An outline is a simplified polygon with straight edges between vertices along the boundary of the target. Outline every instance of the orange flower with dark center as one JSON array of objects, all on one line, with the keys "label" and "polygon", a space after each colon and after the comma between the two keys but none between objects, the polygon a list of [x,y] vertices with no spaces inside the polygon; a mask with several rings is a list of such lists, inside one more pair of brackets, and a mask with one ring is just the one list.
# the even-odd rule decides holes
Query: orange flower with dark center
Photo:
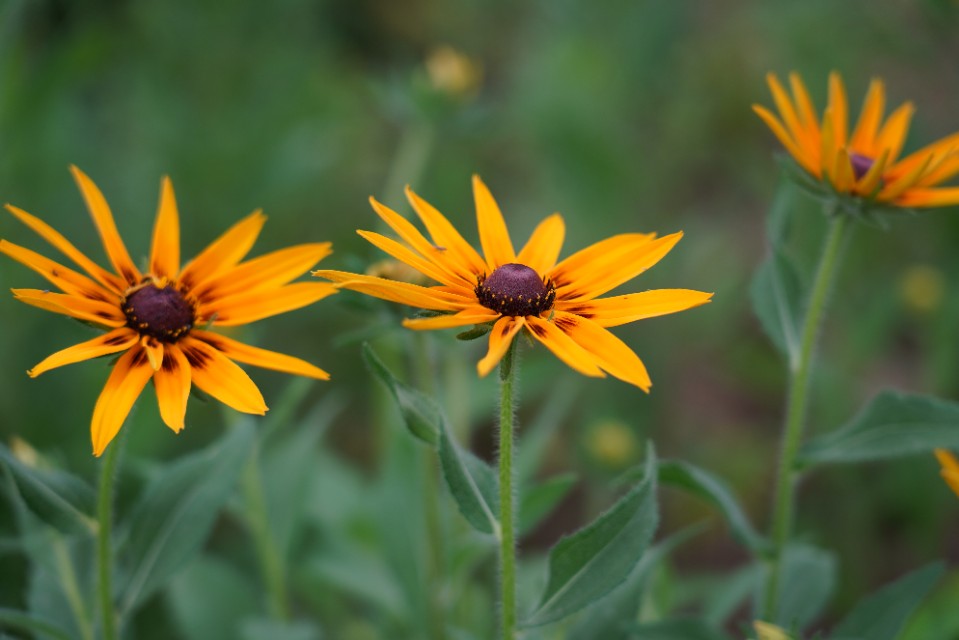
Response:
[{"label": "orange flower with dark center", "polygon": [[184,427],[188,395],[192,385],[240,412],[263,415],[268,409],[258,388],[236,362],[326,380],[329,374],[298,358],[253,347],[198,327],[237,326],[303,307],[336,292],[332,285],[320,283],[291,283],[331,252],[329,243],[302,244],[244,261],[266,219],[258,210],[239,222],[184,267],[180,266],[179,219],[171,182],[164,177],[147,270],[137,268],[120,237],[105,199],[93,182],[75,166],[71,168],[104,245],[113,273],[94,262],[47,224],[17,207],[7,205],[7,210],[85,271],[81,273],[6,240],[0,240],[0,251],[38,273],[60,290],[13,289],[14,296],[27,304],[82,320],[107,330],[101,336],[54,353],[28,372],[31,377],[64,365],[122,352],[95,406],[91,426],[93,451],[98,457],[115,436],[144,387],[152,378],[163,422],[177,433]]}]

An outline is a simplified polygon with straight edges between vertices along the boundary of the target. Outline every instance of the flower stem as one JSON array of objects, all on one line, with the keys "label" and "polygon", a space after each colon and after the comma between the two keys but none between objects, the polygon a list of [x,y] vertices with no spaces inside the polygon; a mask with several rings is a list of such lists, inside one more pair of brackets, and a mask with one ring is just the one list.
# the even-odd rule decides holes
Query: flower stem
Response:
[{"label": "flower stem", "polygon": [[117,621],[112,594],[112,564],[111,531],[113,485],[120,448],[120,441],[118,437],[106,450],[101,466],[101,471],[99,479],[97,545],[98,584],[97,591],[101,615],[102,635],[103,640],[117,640]]},{"label": "flower stem", "polygon": [[515,572],[515,557],[516,549],[514,529],[513,454],[513,430],[514,426],[513,387],[516,376],[517,364],[514,360],[515,341],[507,351],[500,365],[501,397],[499,431],[499,481],[500,563],[502,636],[504,640],[513,640],[515,635],[516,617]]},{"label": "flower stem", "polygon": [[790,383],[775,494],[771,529],[772,549],[763,605],[763,620],[774,620],[778,600],[784,550],[790,536],[795,498],[795,488],[797,480],[796,459],[802,438],[807,408],[807,401],[812,363],[820,326],[837,268],[847,221],[845,215],[832,216],[824,243],[802,329],[799,357],[795,365]]},{"label": "flower stem", "polygon": [[248,520],[266,588],[270,613],[275,620],[284,621],[289,618],[289,607],[283,563],[272,534],[259,464],[259,449],[257,445],[248,460],[242,476],[242,489],[248,512]]}]

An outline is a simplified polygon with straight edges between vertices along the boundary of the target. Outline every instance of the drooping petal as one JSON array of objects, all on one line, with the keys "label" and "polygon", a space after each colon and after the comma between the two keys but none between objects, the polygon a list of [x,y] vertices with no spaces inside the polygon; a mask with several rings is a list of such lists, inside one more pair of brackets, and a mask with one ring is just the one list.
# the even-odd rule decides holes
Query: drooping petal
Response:
[{"label": "drooping petal", "polygon": [[523,317],[505,316],[495,323],[489,334],[489,344],[487,353],[477,364],[478,373],[482,378],[489,374],[503,358],[516,334],[527,323]]},{"label": "drooping petal", "polygon": [[850,140],[849,147],[854,151],[871,157],[877,152],[874,148],[875,139],[883,115],[885,103],[885,90],[883,80],[873,79],[868,90],[857,125]]},{"label": "drooping petal", "polygon": [[30,377],[36,377],[50,370],[67,365],[124,351],[135,345],[139,338],[137,332],[125,327],[121,327],[92,339],[72,346],[50,355],[27,372]]},{"label": "drooping petal", "polygon": [[473,180],[474,197],[480,240],[487,264],[491,272],[503,264],[516,262],[516,255],[508,233],[508,230],[498,205],[487,187],[478,176],[474,175]]},{"label": "drooping petal", "polygon": [[959,204],[959,187],[953,187],[949,188],[915,189],[909,191],[900,198],[899,204],[906,207],[932,207],[945,206]]},{"label": "drooping petal", "polygon": [[591,265],[611,254],[626,254],[639,250],[655,240],[656,234],[620,234],[597,242],[575,253],[561,261],[548,275],[556,287],[569,284],[590,271]]},{"label": "drooping petal", "polygon": [[118,305],[119,297],[115,292],[104,289],[94,281],[79,273],[30,250],[4,240],[0,240],[0,252],[5,254],[36,272],[61,290],[67,293]]},{"label": "drooping petal", "polygon": [[178,281],[188,291],[206,280],[211,279],[240,262],[253,246],[266,219],[262,212],[257,210],[234,225],[193,259],[181,272]]},{"label": "drooping petal", "polygon": [[591,265],[584,266],[572,273],[568,274],[569,283],[556,287],[556,298],[562,300],[597,297],[634,278],[656,264],[667,254],[683,236],[681,231],[644,244],[632,250],[617,249],[598,259]]},{"label": "drooping petal", "polygon": [[176,345],[169,345],[166,350],[162,365],[153,375],[154,386],[157,398],[161,419],[169,428],[178,433],[184,428],[187,403],[191,387],[191,368],[185,356]]},{"label": "drooping petal", "polygon": [[91,436],[94,456],[100,456],[120,429],[134,403],[153,374],[145,352],[139,346],[134,346],[121,356],[115,365],[96,403],[91,424]]},{"label": "drooping petal", "polygon": [[591,320],[601,327],[614,327],[643,319],[675,313],[708,303],[713,294],[704,292],[682,289],[661,289],[604,298],[582,301],[556,301],[555,308],[559,311],[565,311]]},{"label": "drooping petal", "polygon": [[251,346],[221,335],[199,330],[193,330],[190,335],[195,338],[204,342],[225,355],[229,359],[267,369],[324,380],[329,380],[330,376],[327,372],[303,360],[287,355]]},{"label": "drooping petal", "polygon": [[192,382],[209,395],[240,412],[262,415],[267,411],[267,407],[258,388],[244,371],[226,356],[206,343],[188,336],[177,344],[186,357],[191,369]]},{"label": "drooping petal", "polygon": [[812,154],[816,153],[815,148],[793,138],[786,130],[780,121],[767,109],[759,105],[753,104],[752,109],[765,123],[794,159],[807,171],[817,177],[821,176],[820,164],[815,162]]},{"label": "drooping petal", "polygon": [[237,294],[206,303],[201,303],[197,310],[197,318],[212,319],[213,324],[220,326],[235,326],[250,323],[258,320],[304,307],[337,292],[336,286],[326,283],[303,282],[266,290],[256,290]]},{"label": "drooping petal", "polygon": [[486,262],[472,246],[461,235],[445,216],[415,193],[407,186],[405,192],[410,203],[432,237],[435,244],[447,250],[450,254],[451,259],[456,261],[459,267],[459,272],[472,275],[482,274],[487,268]]},{"label": "drooping petal", "polygon": [[459,310],[476,302],[475,295],[470,298],[437,289],[382,278],[332,270],[320,270],[312,272],[312,275],[338,283],[338,287],[357,291],[383,299],[425,309],[436,310]]},{"label": "drooping petal", "polygon": [[598,365],[595,357],[587,351],[553,323],[534,316],[526,316],[526,324],[533,336],[570,367],[583,374],[592,377],[606,377]]},{"label": "drooping petal", "polygon": [[153,234],[150,262],[150,272],[154,275],[174,280],[179,272],[180,260],[180,235],[178,211],[171,180],[164,175],[161,185],[161,192]]},{"label": "drooping petal", "polygon": [[205,281],[194,288],[193,295],[203,301],[210,301],[243,292],[258,290],[273,289],[286,284],[305,273],[318,262],[331,253],[331,244],[326,242],[299,245],[269,253],[239,264],[216,277]]},{"label": "drooping petal", "polygon": [[606,329],[591,321],[579,316],[561,311],[555,311],[553,323],[594,358],[599,367],[611,375],[648,392],[651,384],[647,370],[637,355],[624,343]]},{"label": "drooping petal", "polygon": [[407,328],[417,330],[434,330],[466,326],[474,324],[484,324],[497,319],[501,314],[479,306],[475,306],[463,310],[455,314],[445,315],[427,318],[404,319],[402,325]]},{"label": "drooping petal", "polygon": [[940,158],[943,154],[948,155],[952,152],[959,149],[959,131],[913,152],[897,162],[894,166],[890,168],[890,172],[898,176],[909,172],[917,165],[925,162],[930,154]]},{"label": "drooping petal", "polygon": [[70,169],[86,203],[97,229],[109,259],[117,273],[130,285],[139,283],[141,276],[129,254],[117,230],[113,216],[103,195],[90,178],[75,166],[71,165]]},{"label": "drooping petal", "polygon": [[848,133],[848,104],[845,87],[840,75],[834,71],[829,74],[829,109],[831,113],[832,120],[833,134],[837,145],[841,147],[846,145]]},{"label": "drooping petal", "polygon": [[565,233],[565,225],[562,217],[557,213],[543,220],[536,228],[528,241],[517,256],[517,262],[527,266],[540,274],[548,273],[555,266],[564,241]]},{"label": "drooping petal", "polygon": [[18,208],[8,204],[6,209],[23,223],[83,269],[102,285],[117,294],[121,294],[126,289],[126,283],[117,276],[102,268],[80,251],[61,234],[38,218]]},{"label": "drooping petal", "polygon": [[127,321],[125,316],[118,306],[101,301],[73,295],[56,293],[37,289],[12,289],[15,298],[29,305],[107,327],[122,327]]}]

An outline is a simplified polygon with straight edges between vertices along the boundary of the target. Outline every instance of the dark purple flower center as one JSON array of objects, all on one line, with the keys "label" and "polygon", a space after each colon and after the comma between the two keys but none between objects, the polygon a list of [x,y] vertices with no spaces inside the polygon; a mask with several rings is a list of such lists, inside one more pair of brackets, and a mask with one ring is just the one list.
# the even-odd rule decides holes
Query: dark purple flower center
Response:
[{"label": "dark purple flower center", "polygon": [[481,278],[474,290],[480,303],[487,308],[507,316],[515,316],[538,315],[542,312],[551,308],[555,299],[555,289],[551,281],[544,281],[535,270],[522,264],[508,263],[497,268],[487,277]]},{"label": "dark purple flower center", "polygon": [[868,172],[874,164],[874,160],[866,156],[857,153],[851,152],[849,157],[856,180],[862,179]]},{"label": "dark purple flower center", "polygon": [[128,320],[128,326],[142,334],[148,335],[164,342],[175,342],[189,332],[195,321],[195,312],[191,303],[173,286],[158,287],[150,281],[126,296],[122,303],[122,308]]}]

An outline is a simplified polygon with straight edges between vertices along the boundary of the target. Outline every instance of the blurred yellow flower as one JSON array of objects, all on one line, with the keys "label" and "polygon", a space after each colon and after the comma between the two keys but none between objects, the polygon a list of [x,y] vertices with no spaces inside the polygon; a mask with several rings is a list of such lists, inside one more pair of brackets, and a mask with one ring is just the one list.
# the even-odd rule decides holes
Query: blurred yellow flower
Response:
[{"label": "blurred yellow flower", "polygon": [[936,449],[935,454],[941,466],[941,475],[948,485],[957,496],[959,496],[959,461],[953,453],[943,449]]},{"label": "blurred yellow flower", "polygon": [[586,376],[603,377],[608,374],[648,391],[651,383],[644,364],[628,346],[606,329],[638,320],[677,312],[708,303],[713,294],[683,289],[654,290],[605,298],[599,297],[641,274],[664,257],[682,237],[682,232],[656,239],[655,234],[621,234],[599,242],[558,262],[566,225],[558,213],[541,222],[520,252],[515,251],[500,209],[484,183],[474,175],[473,183],[482,257],[440,212],[407,188],[407,196],[432,238],[428,240],[405,218],[371,198],[373,209],[405,241],[401,243],[375,232],[357,231],[361,236],[396,259],[406,263],[440,285],[428,287],[342,271],[319,270],[312,275],[336,282],[338,286],[388,300],[445,314],[403,321],[407,328],[422,330],[491,324],[488,352],[477,364],[478,373],[484,377],[500,362],[521,329],[545,346],[567,365]]},{"label": "blurred yellow flower", "polygon": [[473,97],[479,89],[482,79],[482,68],[479,63],[461,52],[448,45],[442,45],[432,50],[425,61],[425,65],[428,77],[433,88],[454,98],[464,100]]},{"label": "blurred yellow flower", "polygon": [[617,420],[605,420],[592,425],[587,432],[586,447],[591,456],[596,462],[609,469],[616,470],[622,469],[635,462],[638,456],[639,446],[636,436],[629,426]]},{"label": "blurred yellow flower", "polygon": [[850,133],[846,92],[841,76],[834,71],[830,74],[828,104],[820,121],[802,79],[794,72],[789,77],[792,93],[791,98],[773,73],[766,75],[780,117],[761,105],[753,105],[753,109],[768,126],[799,165],[814,178],[829,184],[835,192],[900,207],[934,207],[959,203],[959,187],[940,187],[942,183],[959,173],[959,132],[948,136],[900,159],[914,108],[910,102],[901,105],[884,120],[885,90],[883,81],[875,78],[871,83],[855,128]]},{"label": "blurred yellow flower", "polygon": [[754,628],[757,634],[757,640],[793,640],[784,630],[777,626],[761,621],[754,621]]},{"label": "blurred yellow flower", "polygon": [[133,262],[119,234],[107,202],[95,184],[75,166],[71,168],[109,257],[113,272],[98,265],[47,224],[17,207],[7,205],[8,211],[80,267],[86,275],[5,240],[0,240],[0,252],[37,272],[63,293],[40,289],[13,289],[14,296],[24,303],[90,323],[107,331],[101,336],[54,353],[27,372],[32,378],[57,367],[121,352],[94,409],[91,430],[94,455],[99,456],[120,429],[131,408],[149,380],[153,380],[162,421],[177,433],[184,427],[187,400],[192,384],[238,411],[261,415],[268,410],[259,389],[234,361],[319,379],[329,379],[327,372],[297,358],[253,347],[197,327],[242,325],[305,306],[336,292],[331,285],[316,283],[289,283],[330,253],[330,243],[303,244],[241,262],[252,247],[266,218],[258,211],[240,221],[181,269],[179,219],[171,181],[164,177],[147,270],[141,271]]},{"label": "blurred yellow flower", "polygon": [[918,313],[930,313],[938,309],[943,301],[946,285],[944,276],[940,270],[928,265],[913,265],[906,270],[900,279],[900,294],[904,304],[911,310]]}]

